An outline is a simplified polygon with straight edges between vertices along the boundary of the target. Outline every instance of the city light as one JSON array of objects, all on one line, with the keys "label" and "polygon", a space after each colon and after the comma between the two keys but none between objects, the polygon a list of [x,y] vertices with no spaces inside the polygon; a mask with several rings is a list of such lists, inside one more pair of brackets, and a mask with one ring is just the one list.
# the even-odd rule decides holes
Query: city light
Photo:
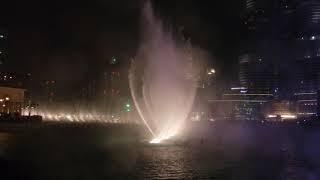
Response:
[{"label": "city light", "polygon": [[295,119],[298,117],[295,115],[281,115],[281,118],[284,119]]},{"label": "city light", "polygon": [[267,115],[268,118],[275,118],[279,117],[283,120],[288,119],[297,119],[297,116],[296,115],[288,114],[282,114],[278,115],[272,114]]},{"label": "city light", "polygon": [[9,97],[5,97],[5,100],[8,101],[11,99]]},{"label": "city light", "polygon": [[208,75],[216,74],[214,73],[216,72],[215,69],[211,68],[208,72]]},{"label": "city light", "polygon": [[126,103],[124,107],[124,109],[126,112],[130,112],[131,110],[131,105],[128,103]]},{"label": "city light", "polygon": [[309,92],[311,93],[294,93],[294,95],[316,95],[318,93],[314,92]]},{"label": "city light", "polygon": [[273,96],[273,94],[224,94],[224,96]]},{"label": "city light", "polygon": [[248,88],[242,87],[232,87],[231,90],[246,90]]},{"label": "city light", "polygon": [[[51,111],[45,111],[37,110],[36,108],[32,109],[32,107],[25,107],[27,108],[22,108],[21,115],[25,115],[28,116],[30,112],[30,115],[37,115],[42,116],[43,120],[43,121],[50,122],[75,122],[73,123],[80,122],[84,122],[88,123],[93,122],[117,124],[120,123],[128,123],[128,119],[121,117],[121,115],[108,115],[103,113],[89,112],[82,112],[74,113],[63,111],[55,111],[49,112]],[[132,123],[138,123],[135,121],[129,121]],[[124,112],[128,112],[130,111],[126,111]]]},{"label": "city light", "polygon": [[113,65],[117,63],[117,59],[114,57],[112,57],[111,60],[110,64],[114,64]]}]

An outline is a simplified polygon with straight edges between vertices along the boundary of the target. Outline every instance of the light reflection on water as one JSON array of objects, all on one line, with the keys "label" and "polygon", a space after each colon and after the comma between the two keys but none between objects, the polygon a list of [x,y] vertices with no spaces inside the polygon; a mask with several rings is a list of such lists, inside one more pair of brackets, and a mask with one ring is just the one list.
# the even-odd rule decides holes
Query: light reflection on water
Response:
[{"label": "light reflection on water", "polygon": [[187,149],[180,147],[157,147],[149,148],[151,147],[141,148],[140,154],[138,162],[137,172],[138,172],[140,177],[144,179],[152,178],[153,179],[184,179],[192,177],[192,169]]},{"label": "light reflection on water", "polygon": [[253,158],[248,154],[241,157],[237,157],[213,150],[203,149],[196,149],[202,147],[152,147],[154,148],[147,147],[141,149],[139,158],[137,162],[137,168],[136,170],[138,179],[222,179],[233,179],[242,180],[255,179],[292,180],[307,179],[307,172],[305,169],[305,163],[296,157],[293,159],[285,152],[284,154],[277,157],[257,156],[252,153]]},{"label": "light reflection on water", "polygon": [[[317,179],[317,164],[310,168],[308,160],[301,153],[302,145],[290,138],[283,138],[277,147],[271,147],[271,143],[267,145],[256,144],[246,147],[234,146],[224,142],[217,143],[213,140],[207,140],[202,144],[198,139],[186,146],[138,146],[130,133],[125,136],[121,136],[122,132],[117,129],[112,133],[106,134],[110,130],[90,128],[69,128],[45,129],[31,133],[17,134],[0,133],[0,149],[6,149],[8,154],[0,154],[0,166],[7,167],[8,162],[12,169],[8,171],[21,175],[22,179],[128,179],[224,179],[248,180],[252,179],[267,180],[312,180]],[[113,136],[112,140],[107,138],[107,136]],[[123,132],[128,133],[128,129]]]}]

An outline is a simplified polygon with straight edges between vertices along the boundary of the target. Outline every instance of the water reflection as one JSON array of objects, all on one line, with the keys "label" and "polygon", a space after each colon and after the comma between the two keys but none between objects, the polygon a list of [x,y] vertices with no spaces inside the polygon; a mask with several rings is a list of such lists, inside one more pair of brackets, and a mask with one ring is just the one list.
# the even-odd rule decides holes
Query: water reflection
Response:
[{"label": "water reflection", "polygon": [[292,135],[285,136],[286,132],[273,133],[265,137],[260,136],[257,142],[250,136],[244,136],[247,140],[254,142],[246,145],[235,145],[232,138],[207,138],[202,144],[200,139],[195,139],[187,146],[168,146],[164,147],[139,145],[137,132],[132,127],[123,125],[109,127],[97,125],[76,127],[69,124],[64,126],[45,126],[13,133],[0,133],[0,149],[5,150],[0,156],[0,170],[2,174],[1,179],[77,179],[155,179],[227,179],[248,180],[252,179],[267,180],[296,180],[301,179],[312,180],[318,178],[318,159],[313,155],[313,151],[306,151],[301,144],[312,145],[318,141],[304,141],[305,138],[318,137],[316,133],[299,133],[295,139]]},{"label": "water reflection", "polygon": [[146,179],[150,178],[153,179],[188,179],[192,177],[192,169],[188,153],[188,149],[180,147],[157,147],[149,148],[151,147],[141,148],[141,149],[137,165],[137,170],[139,178]]}]

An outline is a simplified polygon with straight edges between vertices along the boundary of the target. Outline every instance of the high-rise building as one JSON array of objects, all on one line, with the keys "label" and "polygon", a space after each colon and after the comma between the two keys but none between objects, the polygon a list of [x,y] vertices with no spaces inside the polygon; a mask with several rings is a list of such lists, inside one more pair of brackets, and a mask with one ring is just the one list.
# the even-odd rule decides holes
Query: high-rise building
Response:
[{"label": "high-rise building", "polygon": [[246,31],[239,59],[239,73],[240,85],[246,89],[246,93],[268,93],[273,94],[275,98],[280,99],[296,100],[299,115],[315,115],[317,107],[317,93],[320,88],[320,2],[316,0],[246,0],[243,19]]},{"label": "high-rise building", "polygon": [[273,20],[274,18],[274,7],[272,2],[263,0],[246,0],[245,2],[246,4],[243,16],[243,22],[245,30],[241,51],[240,49],[241,53],[239,56],[239,75],[240,85],[246,88],[249,93],[271,93],[277,88],[278,78],[278,74],[276,66],[273,65],[275,60],[273,50],[274,45],[276,42],[275,30],[272,28],[275,23]]},{"label": "high-rise building", "polygon": [[275,62],[277,62],[277,55],[276,51],[279,41],[277,34],[278,30],[274,28],[278,20],[276,17],[279,11],[279,7],[276,3],[276,1],[264,0],[246,0],[244,3],[244,9],[242,17],[244,28],[244,33],[240,50],[239,59],[239,80],[241,91],[237,94],[232,94],[232,100],[238,102],[234,114],[242,119],[256,119],[263,104],[266,100],[265,96],[271,97],[277,93],[279,89],[279,70]]},{"label": "high-rise building", "polygon": [[6,30],[0,28],[0,66],[2,66],[7,60],[7,59],[8,53],[7,55],[8,47],[8,34]]},{"label": "high-rise building", "polygon": [[301,116],[305,116],[316,115],[317,111],[317,94],[320,87],[320,30],[320,2],[313,0],[303,0],[297,1],[296,11],[297,27],[297,31],[295,39],[295,71],[295,91],[294,95],[297,102],[298,114]]},{"label": "high-rise building", "polygon": [[241,87],[242,87],[246,88],[247,92],[245,93],[272,93],[276,91],[277,91],[278,83],[278,73],[274,64],[273,64],[267,61],[269,60],[264,58],[266,56],[260,56],[256,54],[258,53],[250,53],[246,54],[243,54],[239,59],[239,78]]}]

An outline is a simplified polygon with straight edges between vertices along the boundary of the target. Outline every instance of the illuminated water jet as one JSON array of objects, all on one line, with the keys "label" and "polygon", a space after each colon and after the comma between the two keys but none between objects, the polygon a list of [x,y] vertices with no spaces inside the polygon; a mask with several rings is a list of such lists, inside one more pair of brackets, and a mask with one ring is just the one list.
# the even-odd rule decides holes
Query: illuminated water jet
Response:
[{"label": "illuminated water jet", "polygon": [[152,8],[151,4],[148,0],[144,5],[143,14],[144,25],[143,28],[143,37],[142,42],[136,57],[132,62],[129,74],[129,79],[131,94],[137,110],[144,124],[153,138],[149,143],[159,143],[164,140],[171,138],[176,135],[181,131],[192,106],[196,91],[196,81],[194,78],[195,73],[192,64],[192,59],[186,51],[184,43],[179,43],[174,39],[172,34],[164,29],[161,21],[155,17]]}]

